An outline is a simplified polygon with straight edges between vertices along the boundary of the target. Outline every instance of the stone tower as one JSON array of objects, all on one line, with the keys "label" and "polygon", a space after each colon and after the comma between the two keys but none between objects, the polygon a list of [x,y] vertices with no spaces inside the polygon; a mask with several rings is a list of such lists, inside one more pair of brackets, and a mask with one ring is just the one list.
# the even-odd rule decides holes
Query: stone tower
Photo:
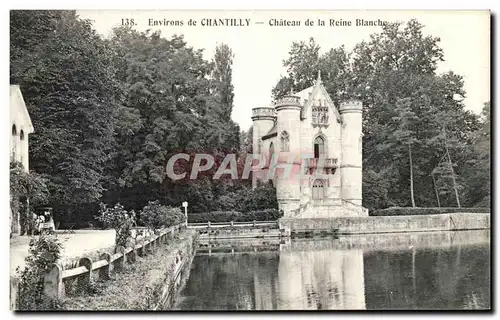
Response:
[{"label": "stone tower", "polygon": [[348,207],[353,207],[360,208],[362,204],[362,114],[362,103],[359,101],[349,101],[341,103],[339,110],[341,117],[342,125],[341,134],[342,138],[341,143],[341,160],[340,164],[341,184],[341,195],[344,205]]},{"label": "stone tower", "polygon": [[[285,213],[296,209],[300,206],[301,184],[301,144],[300,140],[301,110],[300,98],[291,93],[284,97],[277,102],[275,107],[277,115],[277,120],[276,124],[277,134],[276,140],[278,148],[276,151],[276,171],[275,175],[277,198],[279,206]],[[284,133],[288,138],[286,144],[282,138]],[[272,171],[273,162],[269,168]]]},{"label": "stone tower", "polygon": [[266,155],[266,161],[260,161],[263,165],[253,167],[253,184],[255,187],[258,181],[268,182],[271,180],[275,186],[279,209],[283,211],[283,217],[287,219],[305,219],[367,216],[368,212],[362,205],[362,102],[353,100],[346,101],[337,106],[327,91],[318,72],[318,77],[313,85],[296,93],[292,92],[276,102],[273,108],[253,108],[253,139],[254,153]]},{"label": "stone tower", "polygon": [[[253,154],[264,154],[265,152],[262,147],[262,137],[267,134],[274,125],[276,117],[276,113],[273,107],[259,107],[252,109],[252,117],[253,125],[252,129],[253,133]],[[252,186],[255,188],[257,184],[257,180],[265,180],[261,172],[255,172],[252,176]]]}]

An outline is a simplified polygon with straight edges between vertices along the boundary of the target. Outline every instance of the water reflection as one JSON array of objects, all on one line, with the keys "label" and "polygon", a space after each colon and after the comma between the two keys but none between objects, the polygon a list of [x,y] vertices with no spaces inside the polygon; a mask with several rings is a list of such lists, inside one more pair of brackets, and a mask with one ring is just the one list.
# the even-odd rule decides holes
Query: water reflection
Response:
[{"label": "water reflection", "polygon": [[278,309],[285,310],[310,310],[333,309],[365,309],[364,285],[363,250],[346,250],[342,251],[334,250],[296,250],[292,247],[282,248],[279,258],[278,276],[280,287],[278,299]]},{"label": "water reflection", "polygon": [[291,241],[285,244],[259,246],[253,242],[253,251],[249,244],[236,241],[213,244],[209,254],[201,250],[193,261],[190,277],[177,302],[176,309],[187,310],[327,310],[391,309],[488,309],[490,305],[490,276],[489,231],[462,231],[458,232],[419,234],[370,235],[324,240],[305,240]]}]

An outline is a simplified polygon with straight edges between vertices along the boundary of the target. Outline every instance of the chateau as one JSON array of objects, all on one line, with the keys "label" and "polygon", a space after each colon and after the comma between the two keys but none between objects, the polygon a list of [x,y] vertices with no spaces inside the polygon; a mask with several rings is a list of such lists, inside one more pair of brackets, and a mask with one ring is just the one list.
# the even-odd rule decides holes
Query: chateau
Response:
[{"label": "chateau", "polygon": [[358,101],[347,101],[340,104],[339,108],[333,103],[322,82],[320,71],[313,86],[296,93],[292,92],[275,103],[275,107],[261,107],[252,109],[253,131],[253,154],[265,155],[265,165],[259,171],[254,171],[253,182],[254,188],[258,182],[271,182],[275,185],[280,210],[284,210],[284,217],[293,218],[330,218],[342,216],[368,216],[368,211],[362,207],[362,103]]}]

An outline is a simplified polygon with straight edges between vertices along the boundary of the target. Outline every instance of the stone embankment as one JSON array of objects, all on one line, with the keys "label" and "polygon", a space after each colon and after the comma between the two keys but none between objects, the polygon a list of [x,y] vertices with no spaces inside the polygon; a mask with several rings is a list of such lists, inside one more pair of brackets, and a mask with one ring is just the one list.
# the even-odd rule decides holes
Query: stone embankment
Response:
[{"label": "stone embankment", "polygon": [[421,215],[393,216],[344,217],[332,218],[313,218],[309,219],[295,218],[281,218],[279,221],[279,227],[283,236],[292,236],[299,233],[311,233],[325,231],[334,231],[338,234],[357,234],[380,233],[405,232],[420,232],[439,231],[462,230],[490,229],[490,213],[451,213],[447,214]]}]

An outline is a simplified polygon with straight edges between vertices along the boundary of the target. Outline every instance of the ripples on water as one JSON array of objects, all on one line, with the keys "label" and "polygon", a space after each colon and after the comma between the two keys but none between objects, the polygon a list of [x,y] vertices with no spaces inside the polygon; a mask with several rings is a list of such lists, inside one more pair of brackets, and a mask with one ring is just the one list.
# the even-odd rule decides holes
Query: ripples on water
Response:
[{"label": "ripples on water", "polygon": [[240,241],[234,241],[219,245],[230,245],[234,252],[214,249],[209,253],[200,251],[193,260],[190,276],[178,299],[175,309],[186,310],[286,310],[397,309],[490,309],[490,247],[488,230],[439,233],[350,236],[325,240],[299,240],[279,245],[260,245],[254,241],[250,244]]}]

